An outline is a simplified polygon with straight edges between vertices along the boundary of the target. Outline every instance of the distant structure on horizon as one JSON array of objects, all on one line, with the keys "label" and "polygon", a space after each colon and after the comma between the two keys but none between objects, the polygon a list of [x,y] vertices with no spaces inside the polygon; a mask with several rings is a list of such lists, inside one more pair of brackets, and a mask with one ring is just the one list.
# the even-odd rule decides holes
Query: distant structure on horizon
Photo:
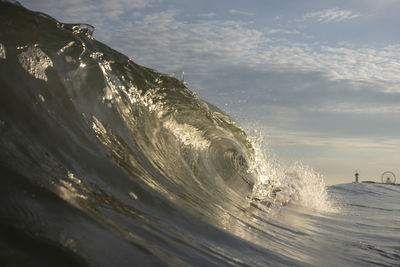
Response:
[{"label": "distant structure on horizon", "polygon": [[[400,185],[400,184],[396,184],[396,177],[394,173],[390,171],[385,171],[381,176],[381,182],[369,181],[362,181],[362,183],[372,183],[387,184],[396,185]],[[357,169],[354,175],[355,177],[355,181],[352,183],[359,183],[359,173]]]},{"label": "distant structure on horizon", "polygon": [[355,183],[358,183],[359,181],[359,174],[357,170],[355,174],[354,173],[355,179]]},{"label": "distant structure on horizon", "polygon": [[390,184],[395,184],[396,180],[396,177],[394,173],[390,171],[386,171],[382,174],[381,178],[381,182],[383,183]]}]

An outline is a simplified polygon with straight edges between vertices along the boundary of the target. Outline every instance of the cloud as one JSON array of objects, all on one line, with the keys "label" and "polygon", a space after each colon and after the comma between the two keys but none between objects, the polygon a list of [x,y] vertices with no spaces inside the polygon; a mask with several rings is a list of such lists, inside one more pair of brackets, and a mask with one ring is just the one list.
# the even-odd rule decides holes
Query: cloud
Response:
[{"label": "cloud", "polygon": [[[254,29],[251,24],[242,21],[213,19],[214,13],[204,14],[211,18],[205,21],[192,22],[180,20],[180,10],[174,9],[157,12],[153,10],[142,10],[160,4],[162,0],[139,0],[99,1],[94,4],[93,0],[70,0],[59,2],[53,0],[55,4],[38,2],[36,8],[43,7],[43,12],[57,5],[57,10],[51,14],[62,20],[91,23],[96,27],[95,37],[130,56],[139,63],[169,73],[180,71],[188,68],[196,71],[196,75],[207,74],[213,69],[236,65],[247,66],[254,70],[274,71],[275,69],[304,72],[321,72],[332,80],[350,80],[356,83],[372,83],[376,85],[376,90],[399,91],[400,75],[400,45],[395,45],[373,48],[354,48],[344,45],[324,46],[294,41],[288,37],[297,36],[301,33],[295,29],[269,28],[262,30]],[[307,14],[306,17],[318,19],[322,21],[339,21],[357,16],[352,11],[335,8]],[[231,14],[240,14],[244,12],[232,9]],[[286,39],[280,38],[284,34]]]},{"label": "cloud", "polygon": [[356,18],[360,16],[361,15],[357,13],[353,13],[353,11],[349,10],[341,9],[337,8],[333,8],[331,9],[327,9],[319,11],[308,13],[303,16],[303,20],[316,20],[319,22],[324,23],[333,22],[335,23]]},{"label": "cloud", "polygon": [[249,12],[241,11],[233,9],[231,9],[230,11],[229,9],[229,13],[232,15],[236,15],[247,16],[254,16],[254,14]]},{"label": "cloud", "polygon": [[383,114],[381,115],[390,114],[395,114],[400,115],[400,106],[397,104],[389,104],[386,102],[376,103],[372,104],[366,103],[360,104],[362,103],[346,102],[340,103],[330,103],[329,105],[311,108],[308,110],[311,112],[318,112],[348,114],[372,115]]},{"label": "cloud", "polygon": [[248,23],[237,21],[205,20],[194,23],[178,20],[179,10],[167,10],[161,12],[148,14],[131,24],[126,24],[117,31],[109,32],[102,34],[99,28],[97,32],[99,38],[117,49],[122,50],[129,55],[143,64],[149,65],[163,72],[174,72],[183,68],[188,64],[200,71],[207,71],[211,65],[218,63],[218,65],[235,64],[240,61],[247,60],[248,56],[255,57],[257,52],[252,50],[257,49],[259,43],[267,43],[268,39],[262,32],[249,28]]},{"label": "cloud", "polygon": [[[344,46],[321,46],[270,37],[266,35],[281,34],[298,35],[300,31],[277,28],[268,28],[265,32],[250,28],[249,24],[238,21],[231,21],[211,20],[192,23],[178,19],[179,10],[168,10],[156,13],[149,13],[131,23],[127,23],[119,27],[117,31],[108,32],[101,36],[103,40],[120,48],[129,55],[139,59],[144,64],[150,64],[155,68],[168,72],[173,72],[184,67],[186,61],[195,66],[209,68],[210,65],[246,65],[256,69],[273,70],[277,68],[282,70],[315,71],[323,72],[333,80],[351,80],[361,82],[379,82],[380,88],[399,90],[397,85],[400,81],[400,64],[396,59],[400,57],[400,46],[389,46],[378,48],[352,48]],[[207,15],[212,19],[213,13]],[[102,30],[98,27],[98,32]]]},{"label": "cloud", "polygon": [[212,12],[208,13],[206,13],[198,15],[201,17],[208,18],[212,18],[216,16],[216,14]]},{"label": "cloud", "polygon": [[[313,131],[295,131],[287,130],[283,131],[275,127],[269,127],[263,128],[258,125],[258,131],[261,132],[263,136],[267,136],[266,139],[275,146],[286,147],[298,146],[317,147],[323,147],[338,150],[346,150],[350,148],[353,151],[386,151],[397,152],[400,145],[400,138],[384,138],[362,137],[333,137],[324,133]],[[249,126],[247,127],[251,128],[254,126]]]},{"label": "cloud", "polygon": [[55,0],[39,1],[32,3],[28,0],[26,1],[22,1],[23,5],[29,8],[32,8],[48,14],[63,22],[76,23],[90,23],[97,27],[101,26],[113,21],[120,21],[124,16],[128,16],[135,11],[159,5],[164,0],[116,0],[112,1],[108,0],[69,0],[57,1]]},{"label": "cloud", "polygon": [[282,34],[293,35],[297,35],[301,34],[301,32],[297,30],[291,30],[280,28],[272,28],[266,27],[265,29],[265,33],[268,34]]}]

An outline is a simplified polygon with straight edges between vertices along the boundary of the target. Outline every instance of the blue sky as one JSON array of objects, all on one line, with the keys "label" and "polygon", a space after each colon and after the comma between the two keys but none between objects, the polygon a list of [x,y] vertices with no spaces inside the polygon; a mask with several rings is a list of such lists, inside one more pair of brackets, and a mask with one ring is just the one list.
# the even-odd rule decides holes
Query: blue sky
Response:
[{"label": "blue sky", "polygon": [[243,127],[264,137],[270,148],[282,162],[289,164],[299,160],[323,174],[327,185],[351,181],[356,168],[360,171],[360,180],[378,180],[383,171],[390,170],[400,175],[400,33],[400,1],[388,0],[307,1],[289,0],[274,1],[248,0],[195,1],[189,0],[62,0],[24,0],[20,3],[30,9],[44,12],[63,22],[91,24],[96,27],[95,38],[124,53],[137,63],[167,74],[175,73],[179,78],[183,70],[189,88],[208,101],[222,108],[239,121]]}]

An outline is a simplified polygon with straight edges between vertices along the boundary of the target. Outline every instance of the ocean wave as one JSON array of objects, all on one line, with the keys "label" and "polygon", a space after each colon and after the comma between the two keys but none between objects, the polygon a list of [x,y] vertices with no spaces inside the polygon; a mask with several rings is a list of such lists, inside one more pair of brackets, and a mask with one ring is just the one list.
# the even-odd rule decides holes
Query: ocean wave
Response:
[{"label": "ocean wave", "polygon": [[[116,246],[112,253],[121,259],[135,259],[143,263],[158,264],[158,260],[172,264],[185,264],[184,257],[177,251],[179,247],[171,236],[177,236],[185,227],[175,229],[171,217],[175,216],[184,222],[189,214],[223,229],[226,225],[226,218],[249,208],[255,203],[262,206],[267,210],[283,206],[289,202],[325,211],[329,210],[327,197],[321,177],[309,168],[299,165],[284,171],[262,156],[261,151],[232,118],[216,107],[202,100],[180,80],[138,65],[127,57],[94,39],[92,35],[94,27],[84,24],[63,24],[44,14],[30,11],[19,5],[0,1],[0,82],[3,88],[0,92],[0,170],[2,175],[1,188],[10,193],[4,195],[0,213],[3,224],[24,235],[33,235],[39,244],[49,242],[59,249],[61,254],[67,251],[79,254],[78,260],[73,257],[69,260],[81,262],[80,258],[93,264],[108,265],[113,260],[97,253],[109,247],[108,242]],[[180,236],[182,242],[190,245],[192,233]],[[218,251],[211,251],[215,263],[223,258]],[[287,258],[272,253],[271,258],[278,258],[282,264]],[[83,240],[88,233],[92,236],[93,240]],[[126,247],[134,243],[134,253]],[[170,249],[167,244],[173,244],[175,249]],[[245,236],[239,232],[234,235]]]}]

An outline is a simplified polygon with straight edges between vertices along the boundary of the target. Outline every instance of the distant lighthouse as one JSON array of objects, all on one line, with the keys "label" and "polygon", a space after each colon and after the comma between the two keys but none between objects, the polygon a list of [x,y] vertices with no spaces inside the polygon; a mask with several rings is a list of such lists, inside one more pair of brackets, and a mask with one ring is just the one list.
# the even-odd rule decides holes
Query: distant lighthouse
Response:
[{"label": "distant lighthouse", "polygon": [[358,183],[359,178],[358,180],[359,177],[359,174],[357,170],[355,174],[354,173],[355,177],[355,183]]}]

